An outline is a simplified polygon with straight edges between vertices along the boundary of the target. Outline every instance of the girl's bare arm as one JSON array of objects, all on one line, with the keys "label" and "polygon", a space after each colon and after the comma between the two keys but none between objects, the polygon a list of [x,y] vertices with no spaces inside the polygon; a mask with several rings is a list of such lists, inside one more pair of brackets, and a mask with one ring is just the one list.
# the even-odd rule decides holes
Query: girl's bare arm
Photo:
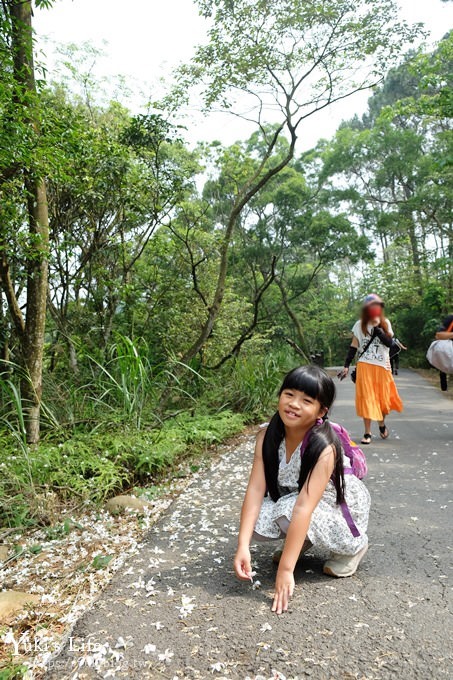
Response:
[{"label": "girl's bare arm", "polygon": [[264,432],[260,432],[257,437],[253,464],[245,497],[243,502],[241,514],[239,535],[238,540],[238,546],[234,560],[234,570],[237,577],[241,580],[248,580],[252,578],[251,565],[251,556],[249,546],[264,496],[266,488],[264,470],[264,466],[262,456],[262,444],[264,436]]},{"label": "girl's bare arm", "polygon": [[293,571],[305,540],[313,511],[318,504],[328,484],[334,468],[335,456],[332,447],[328,446],[321,454],[317,463],[313,470],[308,485],[306,481],[300,492],[293,511],[282,556],[280,562],[280,568],[284,570]]},{"label": "girl's bare arm", "polygon": [[328,446],[322,453],[312,473],[308,485],[307,481],[300,492],[294,508],[278,570],[277,572],[272,610],[279,614],[287,610],[289,599],[294,589],[294,579],[293,572],[307,534],[312,514],[324,492],[334,469],[335,455],[332,447]]}]

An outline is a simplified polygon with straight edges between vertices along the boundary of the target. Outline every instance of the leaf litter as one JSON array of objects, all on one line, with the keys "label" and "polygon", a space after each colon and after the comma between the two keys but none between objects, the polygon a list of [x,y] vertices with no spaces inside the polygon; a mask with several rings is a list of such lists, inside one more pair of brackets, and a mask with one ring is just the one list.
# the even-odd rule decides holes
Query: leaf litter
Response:
[{"label": "leaf litter", "polygon": [[[139,552],[144,536],[181,491],[192,481],[193,477],[174,480],[170,492],[150,502],[139,515],[136,510],[126,510],[116,515],[88,504],[64,518],[62,531],[52,531],[47,527],[25,531],[7,531],[7,540],[13,555],[0,564],[1,586],[2,591],[22,591],[40,596],[40,602],[31,608],[23,608],[0,624],[0,669],[10,662],[14,640],[20,653],[13,660],[30,668],[30,678],[36,679],[44,674],[46,664],[61,646],[75,623],[94,601],[128,559]],[[116,654],[108,646],[80,657],[80,665],[99,667],[107,657],[111,660]],[[153,578],[146,582],[140,574],[134,586],[136,596],[139,588],[148,598],[157,594]],[[181,607],[187,615],[195,606],[188,602]],[[171,650],[165,650],[163,659],[167,664],[171,659]],[[157,558],[150,567],[159,567],[160,562]],[[164,626],[159,622],[155,622],[156,631]],[[137,605],[132,599],[126,603],[132,607]],[[156,558],[163,551],[155,547]],[[153,645],[148,645],[146,653],[150,653]],[[167,594],[172,596],[173,590],[168,588]],[[131,566],[126,573],[134,571]],[[38,650],[35,643],[39,639]]]}]

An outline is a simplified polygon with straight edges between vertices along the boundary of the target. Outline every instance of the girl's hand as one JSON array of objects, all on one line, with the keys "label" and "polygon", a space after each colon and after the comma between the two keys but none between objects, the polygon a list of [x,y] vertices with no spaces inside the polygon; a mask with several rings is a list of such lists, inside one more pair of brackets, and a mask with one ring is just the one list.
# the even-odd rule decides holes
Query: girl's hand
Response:
[{"label": "girl's hand", "polygon": [[252,571],[251,566],[251,556],[249,548],[238,547],[234,560],[234,570],[237,577],[241,580],[248,581],[253,580],[251,575]]},{"label": "girl's hand", "polygon": [[295,584],[293,573],[290,571],[279,569],[277,572],[274,597],[272,607],[272,611],[280,614],[288,610],[288,606],[289,598],[293,595]]}]

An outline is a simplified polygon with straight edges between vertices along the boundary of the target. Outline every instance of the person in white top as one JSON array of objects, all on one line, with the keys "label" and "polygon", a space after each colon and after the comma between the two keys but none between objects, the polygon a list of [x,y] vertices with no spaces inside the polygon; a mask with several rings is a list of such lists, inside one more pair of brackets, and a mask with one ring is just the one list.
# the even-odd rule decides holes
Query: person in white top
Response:
[{"label": "person in white top", "polygon": [[356,407],[357,415],[363,418],[365,431],[361,443],[366,445],[372,441],[371,424],[373,420],[378,422],[380,435],[384,440],[390,435],[385,424],[385,418],[391,410],[402,411],[403,406],[392,375],[390,360],[390,348],[392,344],[393,331],[390,321],[385,317],[383,300],[376,294],[372,293],[366,296],[362,304],[361,318],[355,323],[352,329],[353,336],[342,371],[337,376],[343,380],[348,374],[351,363],[357,353],[356,384]]}]

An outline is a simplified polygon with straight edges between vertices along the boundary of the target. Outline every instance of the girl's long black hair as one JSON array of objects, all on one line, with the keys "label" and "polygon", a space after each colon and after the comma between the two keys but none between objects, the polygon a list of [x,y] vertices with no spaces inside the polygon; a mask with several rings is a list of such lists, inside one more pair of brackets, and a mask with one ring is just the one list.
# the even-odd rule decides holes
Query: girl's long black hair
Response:
[{"label": "girl's long black hair", "polygon": [[[332,480],[335,485],[337,505],[344,501],[344,478],[343,459],[341,453],[341,445],[336,434],[324,416],[322,423],[314,426],[301,460],[301,466],[298,484],[299,492],[307,480],[308,484],[312,472],[323,450],[330,445],[334,447],[335,453],[335,464]],[[286,375],[280,388],[279,395],[286,389],[292,389],[301,391],[320,402],[323,407],[329,409],[334,401],[336,392],[333,380],[326,372],[317,366],[310,365],[293,369]],[[268,492],[273,501],[277,501],[281,495],[278,485],[278,476],[279,464],[278,449],[285,435],[284,423],[276,411],[268,426],[263,441],[263,457],[265,476]]]}]

